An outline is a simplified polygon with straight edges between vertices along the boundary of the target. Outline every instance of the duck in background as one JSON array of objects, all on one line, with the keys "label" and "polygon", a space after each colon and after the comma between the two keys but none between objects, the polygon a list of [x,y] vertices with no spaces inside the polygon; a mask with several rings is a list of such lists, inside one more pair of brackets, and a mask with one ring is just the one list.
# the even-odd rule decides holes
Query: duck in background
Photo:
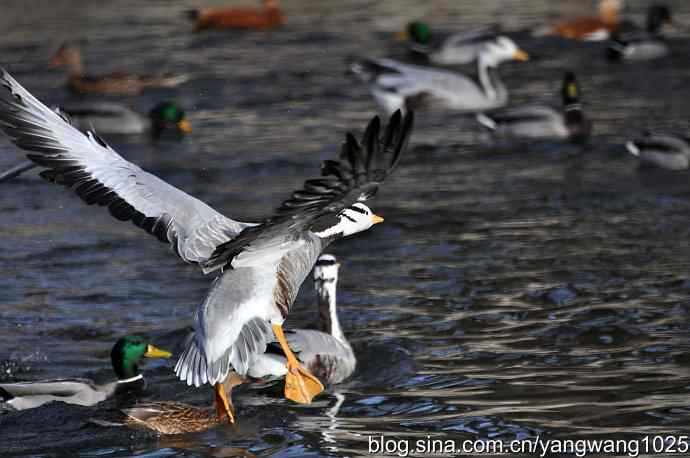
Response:
[{"label": "duck in background", "polygon": [[690,138],[677,134],[646,131],[643,136],[633,140],[628,141],[625,146],[628,152],[639,159],[641,165],[647,165],[654,166],[673,171],[686,170],[690,167]]},{"label": "duck in background", "polygon": [[564,38],[588,41],[601,41],[609,39],[619,28],[621,21],[621,13],[623,6],[623,0],[600,0],[598,8],[598,17],[579,17],[561,21],[553,25],[538,27],[533,34],[535,36],[559,36]]},{"label": "duck in background", "polygon": [[50,68],[56,68],[67,67],[69,76],[67,84],[70,89],[77,93],[137,94],[148,88],[169,88],[177,86],[189,80],[186,75],[176,75],[168,73],[162,74],[145,75],[120,72],[96,75],[87,74],[83,61],[80,47],[74,43],[64,43],[50,61]]},{"label": "duck in background", "polygon": [[539,140],[553,139],[566,140],[576,143],[585,143],[589,138],[591,131],[591,122],[584,114],[580,100],[580,92],[574,72],[567,72],[564,77],[561,93],[562,106],[559,110],[548,106],[528,106],[508,109],[489,114],[479,113],[476,119],[497,138]]},{"label": "duck in background", "polygon": [[482,27],[455,34],[432,33],[428,24],[423,21],[413,21],[408,24],[405,30],[396,34],[396,39],[407,41],[409,50],[414,54],[423,56],[431,63],[438,65],[461,65],[473,62],[478,58],[480,52],[487,43],[496,39],[497,31],[495,27]]},{"label": "duck in background", "polygon": [[351,72],[359,79],[368,84],[369,89],[378,105],[389,115],[398,109],[409,110],[431,107],[439,107],[462,112],[478,112],[503,107],[508,103],[508,91],[498,75],[497,68],[501,63],[512,60],[525,61],[529,59],[528,54],[518,48],[510,38],[502,36],[484,44],[477,61],[477,78],[472,78],[462,74],[446,70],[405,64],[389,58],[355,60],[350,66]]},{"label": "duck in background", "polygon": [[[87,102],[68,106],[60,108],[60,112],[68,115],[71,124],[83,131],[94,131],[98,134],[121,135],[135,135],[149,132],[154,140],[169,135],[179,140],[183,135],[191,133],[192,129],[183,110],[176,103],[167,101],[160,103],[153,108],[146,117],[123,105],[105,102]],[[31,161],[25,161],[11,168],[0,174],[0,184],[38,166]]]},{"label": "duck in background", "polygon": [[672,24],[672,18],[670,10],[666,5],[653,5],[648,8],[646,19],[646,26],[644,30],[637,30],[619,33],[612,40],[607,49],[607,58],[612,61],[629,60],[651,60],[661,58],[667,56],[670,52],[669,48],[664,39],[663,28],[667,25]]},{"label": "duck in background", "polygon": [[210,29],[267,29],[276,28],[282,26],[284,22],[284,15],[276,0],[263,0],[263,8],[241,7],[224,7],[202,8],[191,10],[187,12],[188,17],[196,23],[195,30]]},{"label": "duck in background", "polygon": [[126,336],[118,340],[113,347],[111,353],[111,363],[118,380],[102,385],[98,385],[90,379],[60,379],[40,381],[0,384],[0,401],[13,410],[23,410],[38,407],[49,402],[56,401],[85,406],[92,406],[116,395],[126,395],[143,391],[146,387],[146,382],[138,366],[143,358],[170,358],[172,353],[159,349],[137,336]]}]

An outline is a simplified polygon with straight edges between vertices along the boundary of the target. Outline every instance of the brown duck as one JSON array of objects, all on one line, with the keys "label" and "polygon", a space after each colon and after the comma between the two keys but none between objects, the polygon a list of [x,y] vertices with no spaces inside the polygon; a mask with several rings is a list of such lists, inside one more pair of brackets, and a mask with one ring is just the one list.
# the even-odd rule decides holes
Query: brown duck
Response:
[{"label": "brown duck", "polygon": [[203,8],[192,10],[188,12],[189,17],[196,22],[196,29],[266,29],[275,28],[283,25],[284,20],[282,11],[275,0],[263,0],[263,8],[243,7],[225,7]]},{"label": "brown duck", "polygon": [[73,92],[81,93],[136,94],[147,88],[174,87],[188,80],[186,75],[161,74],[146,75],[118,72],[99,75],[91,75],[86,73],[80,48],[74,43],[64,43],[50,61],[50,68],[68,67],[68,86]]}]

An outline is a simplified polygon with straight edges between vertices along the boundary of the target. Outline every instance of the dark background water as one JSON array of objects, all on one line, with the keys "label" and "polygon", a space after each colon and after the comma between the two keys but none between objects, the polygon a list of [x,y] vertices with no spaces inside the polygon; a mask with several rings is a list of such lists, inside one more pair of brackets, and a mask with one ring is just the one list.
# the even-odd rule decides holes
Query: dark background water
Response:
[{"label": "dark background water", "polygon": [[[338,295],[343,325],[361,360],[353,380],[331,389],[310,406],[296,406],[270,391],[241,390],[235,395],[240,424],[173,438],[88,423],[100,409],[53,405],[26,412],[0,414],[0,450],[3,456],[202,456],[306,456],[366,454],[369,437],[385,433],[400,438],[502,439],[543,438],[634,438],[687,433],[690,422],[690,225],[690,175],[639,169],[620,144],[648,126],[687,131],[690,41],[682,23],[690,24],[690,6],[684,0],[667,1],[681,27],[670,39],[674,57],[654,63],[611,65],[603,59],[603,46],[513,35],[534,59],[501,67],[514,103],[556,102],[563,70],[574,69],[580,77],[585,107],[596,126],[591,146],[584,151],[555,144],[493,146],[484,142],[474,123],[450,113],[420,113],[411,148],[393,179],[382,188],[372,207],[387,223],[332,247],[343,263]],[[64,88],[65,74],[46,69],[50,56],[64,39],[83,39],[87,66],[93,71],[160,69],[188,73],[193,79],[175,90],[159,90],[123,100],[144,112],[162,98],[175,98],[185,105],[195,132],[181,143],[153,143],[144,137],[110,139],[124,156],[234,218],[253,221],[262,218],[307,177],[318,173],[318,161],[331,157],[347,130],[361,131],[376,109],[365,87],[345,75],[346,56],[399,53],[387,34],[417,16],[451,29],[500,21],[506,30],[520,30],[558,16],[581,13],[593,6],[579,1],[380,1],[284,1],[288,25],[274,32],[194,32],[180,12],[197,5],[188,1],[84,1],[5,1],[0,19],[0,61],[18,80],[42,100],[53,105],[78,99]],[[132,225],[116,222],[101,208],[88,208],[68,192],[29,176],[0,189],[0,380],[30,380],[64,376],[111,377],[108,352],[116,337],[136,332],[174,350],[211,282]],[[146,364],[150,400],[173,399],[204,405],[210,401],[209,389],[192,390],[174,379],[171,360]],[[311,281],[307,281],[287,324],[306,328],[316,321]],[[0,141],[0,167],[14,164],[21,156],[9,141]],[[627,14],[641,22],[648,2],[629,1]]]}]

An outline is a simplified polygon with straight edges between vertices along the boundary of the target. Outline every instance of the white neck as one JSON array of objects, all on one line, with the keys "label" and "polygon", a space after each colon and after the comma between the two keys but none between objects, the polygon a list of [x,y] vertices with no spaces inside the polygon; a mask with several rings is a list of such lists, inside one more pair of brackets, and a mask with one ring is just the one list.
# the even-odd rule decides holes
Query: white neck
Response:
[{"label": "white neck", "polygon": [[336,293],[337,279],[330,279],[326,280],[316,280],[316,285],[317,296],[321,319],[321,327],[323,331],[329,333],[338,340],[345,343],[346,339],[341,329],[337,313],[336,304]]},{"label": "white neck", "polygon": [[496,66],[495,62],[490,58],[485,55],[480,55],[478,62],[478,73],[481,86],[484,91],[489,99],[496,99],[498,96],[498,91],[501,88],[496,88],[494,87],[489,74],[489,68],[495,68]]},{"label": "white neck", "polygon": [[143,374],[139,374],[135,376],[127,379],[122,379],[117,381],[118,384],[130,383],[138,380],[143,379]]}]

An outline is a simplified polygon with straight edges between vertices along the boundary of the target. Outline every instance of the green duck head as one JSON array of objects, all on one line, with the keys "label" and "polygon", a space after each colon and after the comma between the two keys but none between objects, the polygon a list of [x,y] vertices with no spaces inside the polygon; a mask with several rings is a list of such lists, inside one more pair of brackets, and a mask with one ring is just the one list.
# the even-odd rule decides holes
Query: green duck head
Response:
[{"label": "green duck head", "polygon": [[431,33],[429,25],[426,22],[417,20],[409,23],[407,27],[407,36],[409,40],[422,45],[428,45],[431,41]]},{"label": "green duck head", "polygon": [[192,129],[186,118],[185,113],[175,102],[161,102],[152,109],[149,113],[149,117],[151,121],[152,131],[154,138],[159,138],[165,132],[173,132],[181,136],[185,134],[191,133]]},{"label": "green duck head", "polygon": [[111,360],[113,368],[119,380],[126,380],[137,376],[140,374],[138,366],[143,358],[168,358],[173,355],[169,352],[155,347],[142,338],[137,336],[126,336],[119,339],[112,348],[111,355]]}]

